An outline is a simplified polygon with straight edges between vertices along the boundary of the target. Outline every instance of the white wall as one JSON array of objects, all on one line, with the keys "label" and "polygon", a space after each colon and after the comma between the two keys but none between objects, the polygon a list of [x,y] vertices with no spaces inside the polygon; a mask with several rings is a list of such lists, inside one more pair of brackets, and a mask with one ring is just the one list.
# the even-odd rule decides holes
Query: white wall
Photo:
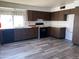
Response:
[{"label": "white wall", "polygon": [[74,7],[79,6],[79,0],[77,0],[72,3],[65,5],[67,7],[64,9],[60,9],[61,6],[55,7],[56,8],[51,8],[51,12],[59,11],[69,9],[76,8]]},{"label": "white wall", "polygon": [[63,27],[67,27],[67,21],[51,21],[51,27],[59,27],[59,28]]},{"label": "white wall", "polygon": [[19,4],[7,2],[0,1],[0,7],[4,7],[11,8],[16,8],[29,10],[33,10],[44,11],[50,12],[50,9],[52,8],[44,7],[40,7],[27,5]]},{"label": "white wall", "polygon": [[[73,3],[67,4],[65,9],[60,9],[60,6],[56,7],[51,9],[51,12],[59,11],[68,9],[72,9],[78,6],[79,6],[79,0],[74,1]],[[69,22],[65,21],[52,21],[51,24],[52,27],[67,27],[68,26],[67,23]]]}]

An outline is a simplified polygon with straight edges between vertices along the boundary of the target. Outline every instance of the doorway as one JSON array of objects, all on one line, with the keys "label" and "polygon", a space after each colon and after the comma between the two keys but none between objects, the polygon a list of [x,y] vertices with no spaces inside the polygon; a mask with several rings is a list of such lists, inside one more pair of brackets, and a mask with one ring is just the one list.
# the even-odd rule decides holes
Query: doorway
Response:
[{"label": "doorway", "polygon": [[74,22],[74,18],[75,14],[68,14],[66,20],[67,18],[67,23],[66,30],[65,39],[71,41],[72,41],[73,33]]}]

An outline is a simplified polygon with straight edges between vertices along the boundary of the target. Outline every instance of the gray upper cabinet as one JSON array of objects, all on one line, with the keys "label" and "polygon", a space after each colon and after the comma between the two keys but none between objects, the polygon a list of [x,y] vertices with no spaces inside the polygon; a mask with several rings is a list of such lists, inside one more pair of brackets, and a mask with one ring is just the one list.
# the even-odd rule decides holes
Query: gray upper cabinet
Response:
[{"label": "gray upper cabinet", "polygon": [[31,21],[36,21],[37,19],[41,19],[49,21],[51,20],[51,13],[49,12],[38,11],[28,10],[27,14],[28,12],[28,20]]},{"label": "gray upper cabinet", "polygon": [[64,11],[57,11],[59,12],[55,12],[51,13],[51,20],[54,21],[66,21]]}]

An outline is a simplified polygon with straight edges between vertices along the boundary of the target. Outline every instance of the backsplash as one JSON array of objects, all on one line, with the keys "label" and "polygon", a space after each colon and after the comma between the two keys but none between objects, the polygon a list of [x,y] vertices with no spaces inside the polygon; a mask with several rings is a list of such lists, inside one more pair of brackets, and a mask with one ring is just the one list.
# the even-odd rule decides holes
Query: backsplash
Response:
[{"label": "backsplash", "polygon": [[[44,26],[49,27],[67,27],[67,21],[43,21],[44,25]],[[35,25],[36,21],[29,21],[28,24],[31,25]]]},{"label": "backsplash", "polygon": [[67,21],[51,21],[51,27],[67,27]]}]

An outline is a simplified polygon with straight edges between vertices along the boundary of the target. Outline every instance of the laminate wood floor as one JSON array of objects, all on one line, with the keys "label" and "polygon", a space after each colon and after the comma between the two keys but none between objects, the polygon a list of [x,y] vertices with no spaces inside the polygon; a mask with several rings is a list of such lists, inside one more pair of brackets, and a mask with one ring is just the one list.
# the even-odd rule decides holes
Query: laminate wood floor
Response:
[{"label": "laminate wood floor", "polygon": [[47,38],[44,38],[39,40],[35,39],[31,40],[23,41],[11,43],[0,46],[0,59],[79,59],[79,47],[77,46],[72,45],[72,43],[68,42],[63,39],[61,40],[62,39],[49,38],[51,37]]}]

